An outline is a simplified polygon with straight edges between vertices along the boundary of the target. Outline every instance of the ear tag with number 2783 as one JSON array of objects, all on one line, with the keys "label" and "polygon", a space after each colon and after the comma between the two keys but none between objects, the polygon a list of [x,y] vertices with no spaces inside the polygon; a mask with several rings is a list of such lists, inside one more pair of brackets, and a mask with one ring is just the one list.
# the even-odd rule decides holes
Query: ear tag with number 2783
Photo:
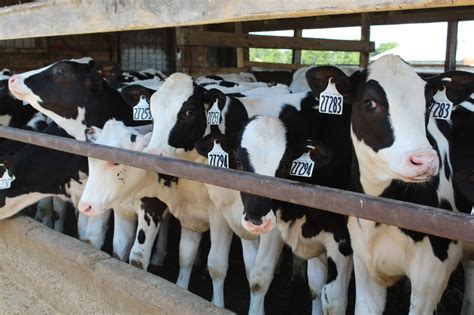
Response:
[{"label": "ear tag with number 2783", "polygon": [[343,109],[343,97],[338,91],[334,82],[332,76],[328,81],[328,85],[324,91],[320,93],[319,98],[319,111],[320,113],[336,115],[342,115]]},{"label": "ear tag with number 2783", "polygon": [[[294,160],[293,160],[290,171],[290,175],[294,176],[305,177],[311,177],[313,173],[315,163],[314,162],[311,158],[310,156],[310,152],[305,152],[298,158]],[[314,146],[306,146],[310,149],[314,149]]]},{"label": "ear tag with number 2783", "polygon": [[133,107],[133,120],[136,121],[151,121],[152,119],[151,111],[150,110],[150,106],[147,101],[145,96],[141,94],[138,104]]},{"label": "ear tag with number 2783", "polygon": [[446,88],[443,88],[443,90],[439,90],[433,97],[433,101],[430,108],[430,112],[432,116],[433,117],[437,119],[444,120],[450,120],[450,118],[452,111],[453,107],[453,103],[447,98],[446,92]]},{"label": "ear tag with number 2783", "polygon": [[221,112],[218,106],[218,100],[216,100],[213,104],[209,110],[207,114],[207,119],[208,125],[219,125],[220,121]]},{"label": "ear tag with number 2783", "polygon": [[217,143],[214,139],[214,144],[213,148],[208,154],[208,164],[211,166],[225,168],[229,168],[229,162],[228,153],[224,151],[219,143]]}]

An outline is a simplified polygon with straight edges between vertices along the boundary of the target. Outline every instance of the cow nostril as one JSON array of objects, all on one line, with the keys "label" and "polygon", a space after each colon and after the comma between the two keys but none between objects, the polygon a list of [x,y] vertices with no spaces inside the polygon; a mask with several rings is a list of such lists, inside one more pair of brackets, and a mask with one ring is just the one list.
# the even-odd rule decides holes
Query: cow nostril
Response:
[{"label": "cow nostril", "polygon": [[9,84],[14,84],[15,83],[17,78],[16,77],[15,75],[14,75],[10,77],[9,80]]},{"label": "cow nostril", "polygon": [[410,158],[410,161],[413,165],[418,166],[422,165],[424,163],[415,157],[411,157],[413,158]]}]

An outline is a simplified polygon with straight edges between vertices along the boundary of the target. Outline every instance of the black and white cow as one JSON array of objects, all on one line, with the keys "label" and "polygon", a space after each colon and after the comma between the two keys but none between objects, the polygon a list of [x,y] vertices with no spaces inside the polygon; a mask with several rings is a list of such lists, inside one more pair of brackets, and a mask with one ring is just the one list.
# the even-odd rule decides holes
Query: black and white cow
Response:
[{"label": "black and white cow", "polygon": [[[441,168],[450,167],[448,142],[435,121],[428,118],[428,109],[434,96],[429,85],[417,75],[413,69],[398,57],[390,55],[373,62],[354,84],[354,99],[351,121],[351,136],[355,154],[353,162],[353,189],[375,196],[380,196],[429,205],[454,209],[453,190],[449,180],[441,178],[445,174],[449,174],[450,170]],[[405,275],[410,279],[412,287],[410,313],[417,314],[432,314],[447,284],[450,275],[461,258],[461,245],[457,242],[366,220],[350,217],[348,224],[354,255],[354,267],[356,278],[356,314],[380,314],[384,311],[386,296],[386,287],[392,285]],[[430,132],[430,136],[439,152],[434,150],[427,136],[427,128]],[[308,72],[308,77],[319,75],[316,67]],[[325,78],[333,77],[330,71]],[[439,162],[438,153],[443,162]],[[443,171],[438,175],[440,167]]]},{"label": "black and white cow", "polygon": [[[154,120],[154,126],[153,135],[149,145],[144,151],[151,153],[169,157],[184,159],[205,163],[207,159],[202,157],[197,158],[194,149],[195,145],[199,140],[213,132],[231,135],[238,133],[241,129],[243,124],[249,117],[259,114],[277,117],[291,109],[316,111],[318,103],[311,91],[295,94],[280,95],[276,98],[262,96],[239,98],[227,96],[220,91],[215,89],[206,91],[185,74],[175,73],[168,78],[157,93],[151,97],[151,109]],[[260,239],[259,245],[254,235],[245,229],[241,223],[243,207],[239,192],[211,185],[206,185],[209,195],[229,228],[241,238],[248,279],[251,291],[250,313],[254,314],[263,313],[263,301],[273,276],[273,272],[281,250],[282,241],[278,231],[264,234]],[[208,111],[213,107],[218,107],[220,113],[217,125],[209,126],[207,122]],[[221,245],[229,247],[229,241]],[[218,229],[225,230],[221,225]],[[211,245],[213,240],[211,235]]]}]

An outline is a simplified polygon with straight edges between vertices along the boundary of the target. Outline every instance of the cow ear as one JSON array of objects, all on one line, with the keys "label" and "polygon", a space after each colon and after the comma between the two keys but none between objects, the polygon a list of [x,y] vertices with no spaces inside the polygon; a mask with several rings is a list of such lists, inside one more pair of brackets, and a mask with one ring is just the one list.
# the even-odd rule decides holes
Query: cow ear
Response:
[{"label": "cow ear", "polygon": [[103,129],[101,129],[97,127],[93,126],[85,129],[85,137],[87,142],[91,142],[93,143],[96,141],[102,130]]},{"label": "cow ear", "polygon": [[213,148],[215,142],[220,144],[223,150],[229,154],[235,150],[235,142],[233,136],[224,135],[220,133],[212,133],[202,138],[197,143],[196,141],[195,147],[198,153],[202,156],[207,158],[208,154]]},{"label": "cow ear", "polygon": [[472,203],[474,203],[474,169],[471,168],[456,172],[454,177],[456,185],[465,197]]},{"label": "cow ear", "polygon": [[122,88],[121,93],[122,98],[126,101],[128,105],[132,106],[132,107],[138,104],[142,95],[146,98],[147,101],[150,105],[150,99],[153,94],[156,90],[149,89],[137,84],[133,84]]},{"label": "cow ear", "polygon": [[323,167],[327,165],[332,161],[333,153],[332,149],[328,146],[323,143],[318,141],[308,140],[307,145],[307,149],[308,147],[311,159],[315,162],[315,168],[319,168]]},{"label": "cow ear", "polygon": [[446,94],[449,100],[453,102],[454,104],[458,104],[468,99],[473,92],[474,94],[474,73],[467,72],[463,71],[449,71],[444,73],[437,76],[431,78],[427,80],[429,85],[432,89],[434,94],[435,93],[440,90],[444,87],[446,88]]},{"label": "cow ear", "polygon": [[204,104],[207,110],[210,106],[212,106],[217,100],[218,102],[218,106],[221,111],[224,108],[226,99],[226,95],[224,93],[217,89],[209,89],[211,90],[207,90],[204,94]]},{"label": "cow ear", "polygon": [[332,82],[334,82],[338,91],[344,98],[344,100],[350,100],[352,96],[351,89],[351,85],[349,79],[343,71],[336,67],[332,66],[320,66],[313,68],[309,69],[306,74],[306,78],[309,85],[314,96],[319,98],[320,93],[324,91],[327,87],[330,78],[332,78]]}]

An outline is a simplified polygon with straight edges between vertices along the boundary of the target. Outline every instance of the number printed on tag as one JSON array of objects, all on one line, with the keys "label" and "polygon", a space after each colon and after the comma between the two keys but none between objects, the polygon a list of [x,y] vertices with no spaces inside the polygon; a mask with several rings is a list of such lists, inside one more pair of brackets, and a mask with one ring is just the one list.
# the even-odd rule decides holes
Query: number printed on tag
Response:
[{"label": "number printed on tag", "polygon": [[208,153],[208,164],[211,166],[225,168],[229,168],[229,162],[228,153],[223,150],[220,144],[215,141],[214,140],[214,145],[212,150]]},{"label": "number printed on tag", "polygon": [[148,103],[145,96],[141,94],[139,103],[133,107],[133,120],[138,121],[151,121],[152,117],[149,104]]},{"label": "number printed on tag", "polygon": [[290,171],[290,175],[294,176],[305,177],[311,177],[313,172],[314,166],[314,162],[311,158],[308,152],[302,155],[297,159],[293,160]]},{"label": "number printed on tag", "polygon": [[336,86],[334,82],[332,82],[332,78],[329,78],[327,87],[324,91],[320,93],[319,100],[319,113],[338,115],[342,115],[343,111],[343,97],[337,90]]},{"label": "number printed on tag", "polygon": [[219,125],[220,121],[221,112],[218,106],[218,100],[216,100],[213,104],[209,110],[207,114],[207,119],[208,125]]},{"label": "number printed on tag", "polygon": [[434,95],[432,104],[431,104],[430,108],[430,112],[433,118],[443,120],[450,120],[450,118],[452,111],[453,107],[453,103],[447,98],[446,93],[446,89],[444,88],[443,90],[439,91]]}]

